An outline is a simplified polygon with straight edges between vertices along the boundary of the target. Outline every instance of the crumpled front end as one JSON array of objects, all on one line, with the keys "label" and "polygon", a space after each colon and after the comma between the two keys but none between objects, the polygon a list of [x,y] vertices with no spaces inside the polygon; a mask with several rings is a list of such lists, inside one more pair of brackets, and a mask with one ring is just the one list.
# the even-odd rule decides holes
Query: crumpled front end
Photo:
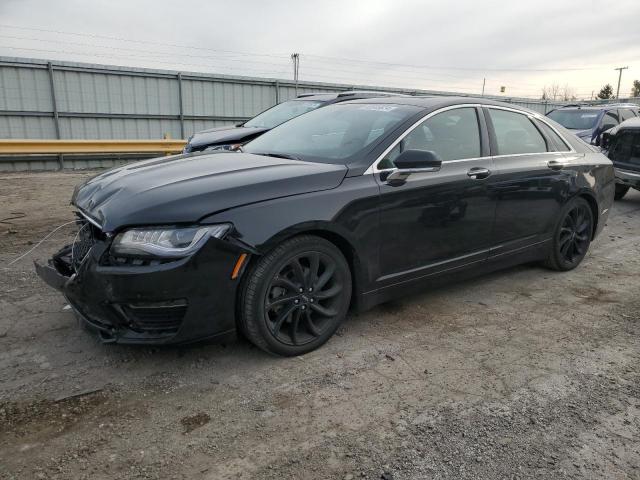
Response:
[{"label": "crumpled front end", "polygon": [[226,337],[235,333],[235,299],[238,280],[232,280],[231,275],[240,253],[240,247],[212,237],[198,252],[186,257],[175,259],[114,258],[110,250],[112,238],[87,221],[83,221],[73,243],[62,248],[44,265],[36,263],[36,272],[46,283],[62,292],[79,318],[105,342],[155,344],[182,343],[216,337]]}]

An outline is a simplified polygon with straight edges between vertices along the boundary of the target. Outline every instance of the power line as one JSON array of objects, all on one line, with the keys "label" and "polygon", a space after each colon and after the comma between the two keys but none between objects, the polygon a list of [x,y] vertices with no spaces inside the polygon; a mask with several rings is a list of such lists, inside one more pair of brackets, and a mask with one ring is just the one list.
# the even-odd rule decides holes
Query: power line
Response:
[{"label": "power line", "polygon": [[541,68],[537,69],[525,68],[503,68],[477,67],[459,67],[447,66],[425,65],[411,65],[407,64],[386,62],[338,57],[323,56],[311,54],[306,54],[306,56],[312,57],[329,59],[339,61],[367,63],[395,66],[400,66],[416,68],[425,68],[437,70],[449,70],[472,71],[479,71],[477,72],[488,71],[517,72],[548,72],[571,71],[599,70],[606,67],[579,67],[557,68]]},{"label": "power line", "polygon": [[[75,55],[92,57],[115,58],[120,58],[130,60],[134,60],[141,57],[140,55],[129,55],[106,53],[84,52],[78,52],[65,50],[43,49],[20,47],[5,46],[4,48],[29,51],[34,51],[50,53],[59,53],[67,55]],[[459,85],[449,84],[444,87],[434,88],[429,88],[424,85],[425,78],[407,77],[401,77],[405,80],[414,80],[416,84],[414,88],[426,90],[446,91],[448,89],[462,93],[476,93],[477,89]],[[193,66],[201,68],[206,67],[216,69],[237,70],[232,67],[199,63],[193,63],[173,61],[150,60],[148,56],[144,56],[146,62],[155,64],[175,66],[179,65],[192,67]],[[240,72],[242,73],[248,70],[255,72],[261,75],[271,74],[278,75],[286,75],[286,70],[258,70],[245,67]],[[335,81],[338,79],[344,79],[347,77],[339,77],[316,74],[312,74],[314,78],[323,77]],[[540,94],[532,95],[514,92],[512,96],[538,98]],[[397,83],[386,84],[391,87],[398,87]],[[406,85],[400,88],[410,89]],[[353,80],[353,78],[348,78],[348,80]],[[351,81],[347,83],[357,83]]]},{"label": "power line", "polygon": [[97,38],[115,40],[119,41],[155,45],[166,46],[180,48],[186,48],[199,50],[203,50],[221,53],[228,53],[241,55],[273,57],[280,58],[281,56],[277,54],[267,54],[243,52],[239,51],[212,49],[207,47],[192,46],[168,43],[164,43],[145,40],[140,40],[96,34],[63,31],[32,27],[26,27],[4,24],[0,24],[0,27],[11,28],[21,30],[27,30],[76,36],[92,38]]},{"label": "power line", "polygon": [[[248,63],[268,65],[273,66],[273,62],[253,60],[241,59],[223,56],[224,57],[217,57],[214,55],[197,55],[180,52],[162,52],[153,50],[149,50],[121,47],[115,47],[107,45],[99,45],[81,42],[73,42],[58,40],[41,39],[29,37],[22,37],[0,34],[0,38],[4,38],[18,40],[25,40],[50,43],[87,47],[94,47],[120,51],[127,51],[145,53],[140,57],[145,57],[149,55],[158,56],[176,56],[194,58],[199,58],[215,60],[221,60],[229,62],[239,62],[244,64]],[[277,57],[281,60],[286,60],[286,57]]]},{"label": "power line", "polygon": [[[122,58],[131,60],[140,57],[138,56],[125,55],[119,54],[97,53],[93,53],[73,52],[64,50],[41,49],[22,47],[17,47],[5,46],[1,48],[5,48],[19,50],[34,51],[52,53],[59,53],[69,55],[90,56],[96,56],[108,58]],[[166,65],[177,65],[216,68],[224,68],[234,70],[238,70],[231,67],[222,67],[219,65],[210,65],[199,63],[190,63],[169,61],[151,60],[145,60],[149,63],[156,63]],[[250,70],[264,74],[285,74],[285,70],[272,71],[249,69],[245,68],[242,70]]]},{"label": "power line", "polygon": [[[99,52],[95,53],[10,46],[4,46],[13,50],[36,51],[71,55],[122,58],[132,59],[136,57],[145,58],[146,62],[168,65],[182,65],[240,71],[257,72],[262,75],[269,74],[284,74],[281,70],[274,71],[273,67],[286,67],[281,64],[240,57],[268,57],[282,61],[287,58],[283,55],[253,53],[159,42],[124,38],[106,35],[93,34],[0,24],[0,26],[22,30],[44,32],[62,35],[70,35],[87,38],[107,39],[122,42],[163,46],[173,48],[190,49],[213,52],[207,55],[198,55],[182,52],[163,52],[116,46],[111,46],[79,42],[72,42],[56,39],[44,39],[4,35],[0,37],[13,39],[64,44],[94,48],[145,53],[145,55],[121,55]],[[430,65],[416,65],[378,61],[325,56],[309,54],[305,56],[314,60],[314,64],[305,63],[305,71],[313,78],[326,78],[334,81],[342,78],[353,84],[354,77],[373,76],[383,79],[395,78],[404,81],[411,80],[424,89],[424,82],[433,82],[445,86],[438,89],[454,89],[461,91],[477,92],[476,79],[460,74],[445,73],[440,70],[455,70],[473,72],[478,72],[478,76],[485,71],[504,72],[549,72],[598,70],[598,67],[544,69],[451,67]],[[170,60],[171,56],[208,59],[221,63],[232,62],[244,64],[268,65],[270,70],[259,68],[236,68],[226,65],[204,65],[200,63],[190,63],[175,61],[150,60],[149,57],[161,57]],[[539,91],[543,88],[538,84],[518,82],[518,87],[506,85],[517,96],[540,96],[514,92],[526,92]],[[465,85],[450,83],[441,77],[459,78]],[[504,81],[488,79],[486,89],[495,82],[504,85]],[[435,70],[430,73],[436,77],[423,75],[419,72],[426,69]],[[420,76],[411,76],[404,74],[403,70],[413,70]],[[318,71],[329,72],[333,75],[320,75]],[[376,71],[362,71],[376,67]],[[532,86],[531,90],[521,86]],[[379,66],[387,66],[383,71]],[[585,89],[592,87],[584,85]]]},{"label": "power line", "polygon": [[[398,66],[412,68],[426,68],[436,70],[472,71],[481,72],[486,71],[509,72],[547,72],[578,71],[597,70],[606,68],[606,66],[554,68],[525,68],[515,67],[511,68],[471,67],[467,67],[432,65],[417,65],[360,59],[356,59],[343,57],[336,57],[312,54],[303,54],[306,56],[322,59],[327,59],[340,62],[377,64],[378,65]],[[14,29],[35,31],[92,38],[108,39],[117,41],[191,49],[239,55],[252,56],[260,56],[276,58],[282,58],[285,54],[273,54],[255,53],[239,51],[214,49],[205,47],[133,39],[106,35],[65,31],[34,27],[27,27],[5,24],[0,24],[0,27],[10,28]]]}]

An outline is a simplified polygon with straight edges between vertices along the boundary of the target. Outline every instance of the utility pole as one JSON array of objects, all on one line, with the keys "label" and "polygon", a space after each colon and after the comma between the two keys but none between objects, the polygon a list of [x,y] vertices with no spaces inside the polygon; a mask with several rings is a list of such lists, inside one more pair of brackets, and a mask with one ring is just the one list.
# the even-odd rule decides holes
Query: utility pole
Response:
[{"label": "utility pole", "polygon": [[619,76],[617,88],[616,99],[619,99],[619,94],[621,81],[622,71],[629,68],[630,67],[626,66],[624,67],[620,67],[613,69],[619,71]]},{"label": "utility pole", "polygon": [[290,56],[293,62],[293,70],[295,86],[295,95],[297,98],[298,94],[298,87],[299,65],[299,53],[294,53]]},{"label": "utility pole", "polygon": [[481,96],[484,96],[486,80],[486,78],[483,78],[483,80],[482,91]]}]

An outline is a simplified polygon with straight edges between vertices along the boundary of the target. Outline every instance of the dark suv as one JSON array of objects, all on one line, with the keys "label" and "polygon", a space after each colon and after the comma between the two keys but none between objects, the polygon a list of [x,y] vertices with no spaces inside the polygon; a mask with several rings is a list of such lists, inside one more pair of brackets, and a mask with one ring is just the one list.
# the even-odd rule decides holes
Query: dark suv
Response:
[{"label": "dark suv", "polygon": [[378,97],[397,97],[402,95],[395,93],[364,91],[349,91],[336,93],[311,93],[301,94],[295,99],[280,103],[266,110],[249,120],[240,124],[214,128],[197,132],[189,138],[187,144],[184,148],[183,153],[195,152],[206,150],[234,150],[275,127],[295,117],[324,106],[345,101]]},{"label": "dark suv", "polygon": [[614,164],[616,182],[615,199],[618,200],[623,198],[630,188],[640,189],[640,118],[634,118],[625,121],[615,128],[603,134],[601,143],[604,151]]},{"label": "dark suv", "polygon": [[635,104],[621,104],[595,105],[569,105],[553,110],[546,115],[571,131],[587,143],[594,145],[599,146],[599,138],[602,133],[616,126],[622,122],[631,118],[640,116],[640,106]]}]

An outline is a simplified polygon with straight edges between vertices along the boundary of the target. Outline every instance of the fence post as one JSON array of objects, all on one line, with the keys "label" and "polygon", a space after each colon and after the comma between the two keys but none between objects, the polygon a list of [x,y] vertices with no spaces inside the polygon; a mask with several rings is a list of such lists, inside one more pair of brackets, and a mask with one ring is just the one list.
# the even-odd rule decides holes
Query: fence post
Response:
[{"label": "fence post", "polygon": [[280,103],[280,95],[279,80],[275,80],[274,84],[275,88],[275,102],[276,104]]},{"label": "fence post", "polygon": [[[59,116],[57,106],[53,68],[52,62],[48,62],[47,66],[48,68],[49,77],[51,94],[53,114],[54,120],[54,125],[57,139],[61,139],[61,135],[59,121]],[[59,166],[60,170],[64,169],[64,158],[63,154],[58,156]]]},{"label": "fence post", "polygon": [[178,72],[177,77],[178,85],[179,107],[180,132],[181,139],[185,138],[184,118],[183,103],[182,80],[182,76],[181,72]]}]

